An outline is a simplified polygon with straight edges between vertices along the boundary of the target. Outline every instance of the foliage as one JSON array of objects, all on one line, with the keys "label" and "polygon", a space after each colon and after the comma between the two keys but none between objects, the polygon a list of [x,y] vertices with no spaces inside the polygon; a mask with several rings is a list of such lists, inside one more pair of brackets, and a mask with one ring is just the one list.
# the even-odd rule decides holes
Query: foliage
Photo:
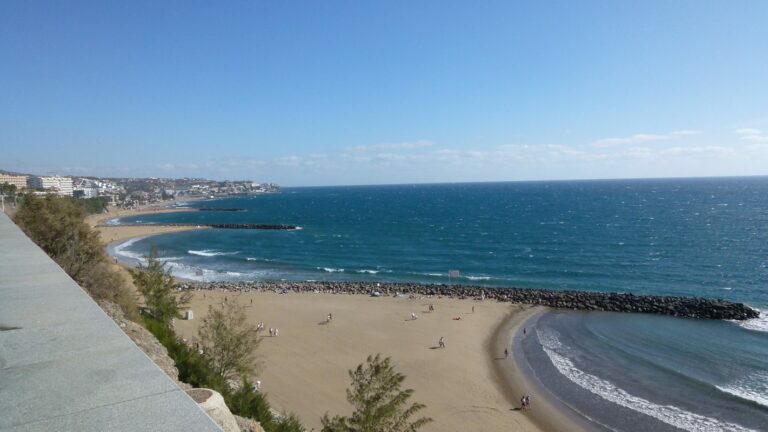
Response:
[{"label": "foliage", "polygon": [[419,403],[414,403],[407,407],[408,399],[414,394],[412,389],[401,390],[401,385],[404,380],[405,376],[395,371],[389,357],[382,359],[378,353],[376,356],[368,356],[365,364],[361,364],[354,370],[348,371],[352,382],[351,388],[347,389],[347,400],[354,406],[354,413],[349,417],[334,416],[331,420],[326,413],[322,420],[323,432],[413,432],[433,420],[424,416],[410,423],[410,418],[426,406]]},{"label": "foliage", "polygon": [[94,198],[83,198],[73,199],[73,202],[78,206],[82,208],[84,212],[88,215],[93,214],[103,213],[107,206],[109,202],[109,197],[96,197]]},{"label": "foliage", "polygon": [[202,324],[198,332],[205,354],[216,372],[228,379],[237,378],[250,378],[254,373],[255,351],[261,341],[258,335],[259,330],[255,326],[248,324],[244,308],[236,302],[224,302],[220,308],[209,306],[207,316],[203,319]]},{"label": "foliage", "polygon": [[173,359],[179,372],[179,379],[196,387],[201,387],[213,389],[225,396],[228,392],[228,387],[225,379],[216,373],[204,357],[181,341],[170,326],[154,318],[144,315],[142,321],[144,325],[168,351],[169,356]]},{"label": "foliage", "polygon": [[191,293],[187,292],[177,294],[176,285],[173,277],[166,268],[165,263],[160,261],[157,257],[157,249],[153,244],[147,257],[147,266],[140,265],[138,269],[131,271],[134,283],[143,296],[148,311],[151,316],[169,327],[172,319],[180,317],[181,308],[186,305],[191,297]]},{"label": "foliage", "polygon": [[232,391],[224,377],[216,372],[207,358],[180,341],[172,328],[151,317],[143,316],[143,325],[149,330],[168,351],[169,356],[173,359],[179,372],[179,379],[195,387],[212,389],[222,394],[228,407],[233,414],[257,420],[267,432],[302,432],[305,430],[295,415],[289,414],[278,417],[273,414],[265,394],[254,390],[252,385],[246,378],[238,390]]},{"label": "foliage", "polygon": [[33,195],[28,195],[22,200],[14,219],[17,225],[71,277],[95,299],[105,299],[119,304],[127,317],[135,320],[136,314],[135,300],[123,277],[110,268],[109,261],[98,233],[92,230],[84,221],[85,213],[70,200],[52,195],[41,198]]},{"label": "foliage", "polygon": [[16,197],[15,196],[17,192],[17,186],[14,184],[9,184],[11,183],[3,182],[5,183],[0,183],[0,195],[12,197]]}]

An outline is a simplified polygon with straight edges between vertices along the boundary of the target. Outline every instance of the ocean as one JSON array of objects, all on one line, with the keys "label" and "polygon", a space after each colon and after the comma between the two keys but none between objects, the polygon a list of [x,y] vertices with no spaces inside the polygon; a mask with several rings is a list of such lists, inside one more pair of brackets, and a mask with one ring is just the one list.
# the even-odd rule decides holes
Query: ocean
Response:
[{"label": "ocean", "polygon": [[[276,223],[297,225],[298,230],[284,231],[211,229],[138,238],[110,247],[110,253],[127,262],[137,263],[153,243],[176,276],[200,280],[337,280],[400,281],[631,292],[637,294],[701,296],[742,302],[768,312],[768,177],[738,178],[492,183],[341,187],[285,188],[281,193],[180,203],[180,208],[240,208],[237,212],[200,211],[143,215],[114,220],[109,223]],[[538,382],[573,410],[607,430],[768,430],[768,318],[739,323],[682,319],[647,315],[550,311],[539,316],[534,327],[519,345]],[[459,275],[449,278],[448,270],[457,270]]]}]

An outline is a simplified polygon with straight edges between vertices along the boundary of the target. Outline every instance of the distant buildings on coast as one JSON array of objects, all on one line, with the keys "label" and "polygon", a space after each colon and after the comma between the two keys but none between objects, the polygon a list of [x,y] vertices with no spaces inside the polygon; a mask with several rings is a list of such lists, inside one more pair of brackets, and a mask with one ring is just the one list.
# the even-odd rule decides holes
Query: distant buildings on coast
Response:
[{"label": "distant buildings on coast", "polygon": [[59,176],[55,175],[43,176],[0,172],[0,184],[3,194],[10,195],[9,190],[13,190],[12,196],[29,193],[41,195],[53,194],[78,198],[105,198],[111,205],[127,208],[139,205],[175,199],[213,197],[231,195],[267,193],[279,192],[279,186],[273,183],[257,183],[249,180],[243,181],[218,181],[196,178],[169,179],[157,178],[106,178]]}]

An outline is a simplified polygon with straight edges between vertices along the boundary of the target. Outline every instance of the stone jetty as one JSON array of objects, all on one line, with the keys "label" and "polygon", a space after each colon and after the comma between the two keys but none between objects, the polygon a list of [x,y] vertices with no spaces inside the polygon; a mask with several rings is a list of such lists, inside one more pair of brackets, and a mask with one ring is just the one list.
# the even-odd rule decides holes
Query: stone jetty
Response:
[{"label": "stone jetty", "polygon": [[462,298],[473,299],[491,299],[506,302],[545,306],[554,308],[589,311],[601,311],[647,313],[693,318],[739,320],[744,320],[759,317],[759,312],[741,303],[735,303],[720,299],[712,299],[691,297],[636,295],[628,293],[548,290],[542,289],[512,288],[500,288],[460,285],[342,281],[277,281],[271,282],[186,282],[180,287],[191,290],[268,291],[285,293],[294,292],[323,292],[328,293],[370,295],[375,292],[384,295],[395,295]]}]

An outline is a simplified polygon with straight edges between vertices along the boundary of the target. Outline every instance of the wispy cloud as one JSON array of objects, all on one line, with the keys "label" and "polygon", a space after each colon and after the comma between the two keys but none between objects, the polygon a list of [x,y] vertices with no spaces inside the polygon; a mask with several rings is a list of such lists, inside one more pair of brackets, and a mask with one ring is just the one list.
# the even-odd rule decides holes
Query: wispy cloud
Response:
[{"label": "wispy cloud", "polygon": [[394,143],[384,143],[369,145],[360,145],[347,148],[347,151],[364,152],[392,150],[410,150],[433,146],[434,142],[429,140],[421,139],[422,140],[409,141]]},{"label": "wispy cloud", "polygon": [[595,147],[608,147],[624,145],[633,145],[647,142],[671,140],[677,138],[681,138],[687,136],[697,135],[702,132],[695,130],[677,130],[664,134],[645,134],[641,133],[625,137],[598,139],[591,144]]},{"label": "wispy cloud", "polygon": [[739,135],[741,140],[754,142],[761,143],[768,143],[768,134],[759,129],[751,128],[742,128],[735,131],[737,135]]}]

